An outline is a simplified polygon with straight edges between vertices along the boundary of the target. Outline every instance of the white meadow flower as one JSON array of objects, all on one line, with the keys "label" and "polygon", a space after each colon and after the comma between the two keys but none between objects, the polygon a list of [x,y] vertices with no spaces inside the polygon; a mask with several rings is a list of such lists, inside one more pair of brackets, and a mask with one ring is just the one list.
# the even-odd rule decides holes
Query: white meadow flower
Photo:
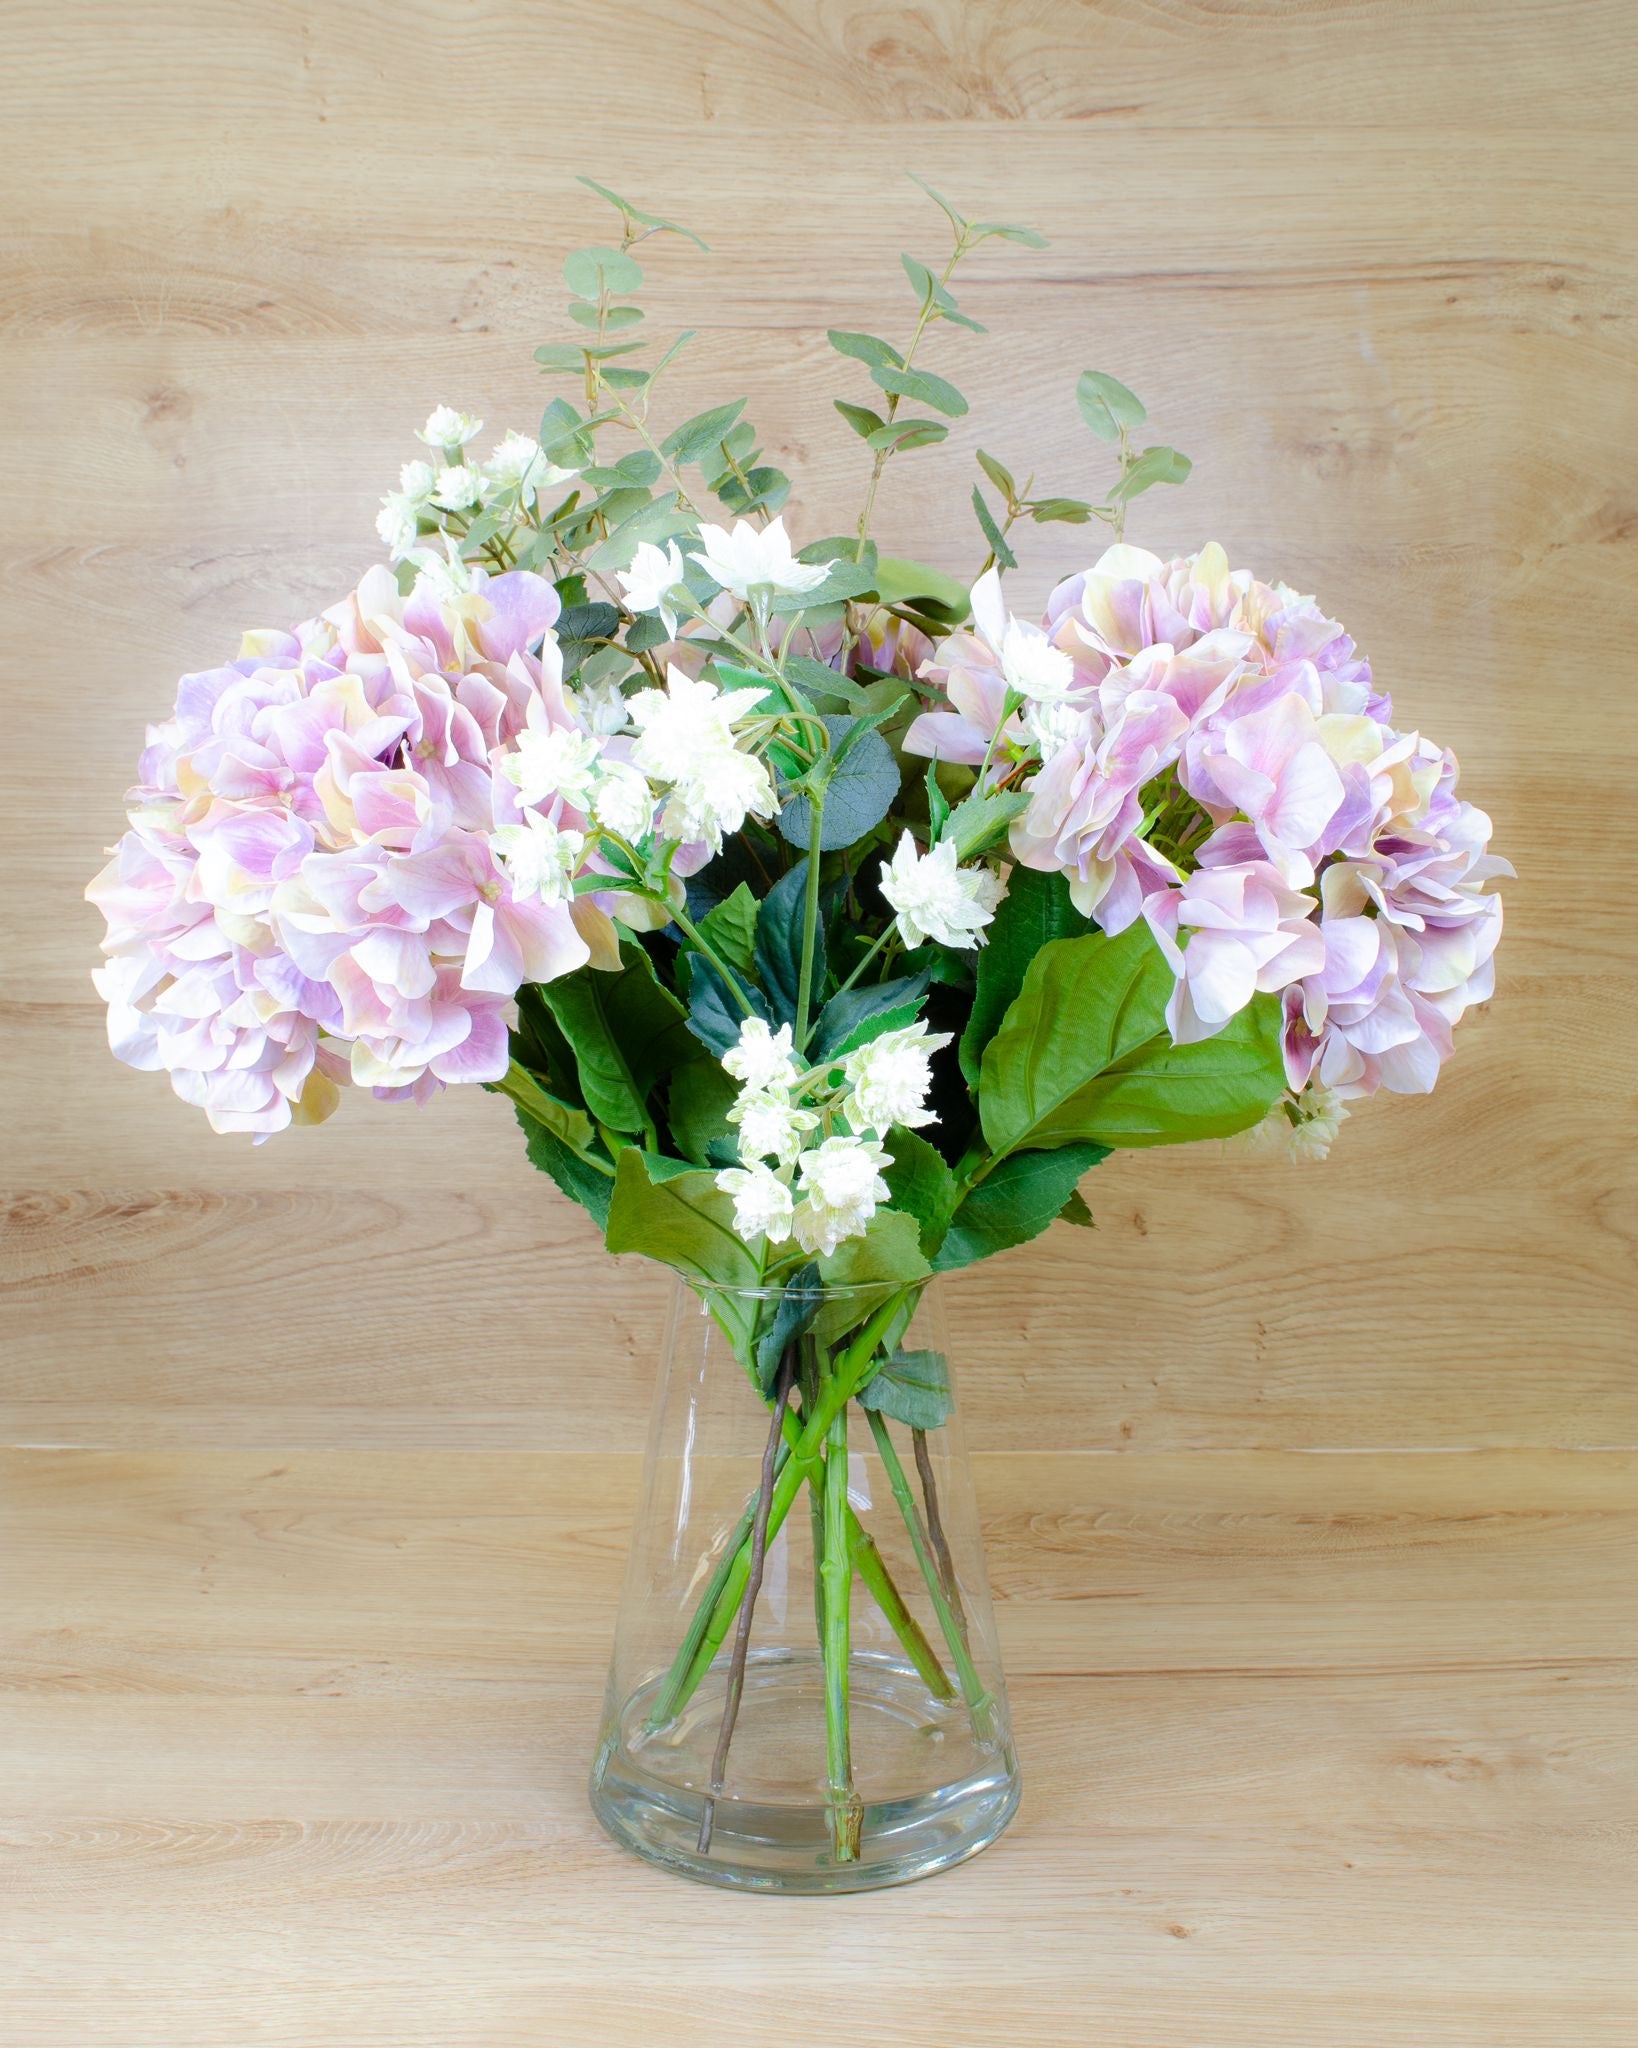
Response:
[{"label": "white meadow flower", "polygon": [[782,1243],[791,1235],[793,1204],[790,1188],[765,1165],[758,1163],[748,1167],[725,1169],[717,1174],[715,1184],[719,1190],[732,1196],[735,1205],[734,1228],[748,1243],[764,1236],[771,1243]]},{"label": "white meadow flower", "polygon": [[388,493],[382,500],[375,524],[377,533],[395,562],[408,556],[419,538],[419,504],[403,493]]},{"label": "white meadow flower", "polygon": [[570,885],[585,843],[581,833],[557,830],[539,812],[529,811],[524,824],[501,827],[491,834],[488,842],[507,870],[514,897],[520,900],[534,896],[547,905],[563,902],[572,893]]},{"label": "white meadow flower", "polygon": [[913,1025],[882,1034],[846,1057],[843,1072],[852,1093],[845,1110],[853,1129],[884,1132],[894,1126],[912,1128],[937,1120],[924,1103],[931,1081],[931,1054],[951,1042],[951,1034],[929,1032],[924,1021]]},{"label": "white meadow flower", "polygon": [[699,758],[688,776],[672,785],[663,816],[665,836],[683,843],[706,842],[714,852],[720,850],[723,837],[738,831],[749,814],[765,820],[775,815],[776,803],[772,780],[764,764],[754,756],[724,747]]},{"label": "white meadow flower", "polygon": [[636,692],[627,702],[629,717],[641,735],[633,750],[634,764],[659,782],[683,782],[703,763],[734,745],[734,723],[763,702],[768,691],[739,690],[724,694],[712,682],[693,679],[677,666],[671,666],[665,690],[650,688]]},{"label": "white meadow flower", "polygon": [[684,562],[676,543],[672,540],[664,550],[650,542],[640,543],[629,569],[616,572],[629,608],[636,613],[658,612],[669,635],[675,637],[678,623],[675,608],[666,601],[670,592],[684,581]]},{"label": "white meadow flower", "polygon": [[746,520],[737,521],[731,534],[726,529],[709,524],[701,526],[699,538],[705,547],[691,556],[710,577],[744,603],[753,589],[771,589],[776,597],[803,596],[827,579],[829,564],[806,564],[796,561],[781,517],[759,530]]},{"label": "white meadow flower", "polygon": [[565,481],[575,472],[561,469],[548,462],[539,444],[533,437],[514,430],[508,433],[493,449],[483,467],[484,479],[498,492],[525,495]]},{"label": "white meadow flower", "polygon": [[445,451],[462,449],[481,432],[483,422],[446,405],[438,405],[432,412],[423,428],[417,430],[417,438],[430,447]]},{"label": "white meadow flower", "polygon": [[1002,673],[1009,691],[1028,700],[1049,703],[1060,701],[1075,685],[1075,669],[1071,656],[1054,645],[1040,627],[1009,617],[999,650]]},{"label": "white meadow flower", "polygon": [[788,1023],[771,1032],[766,1020],[752,1016],[742,1021],[738,1043],[721,1057],[721,1065],[731,1077],[741,1082],[745,1091],[790,1090],[795,1086],[798,1076],[793,1056],[792,1028]]},{"label": "white meadow flower", "polygon": [[998,879],[982,867],[958,868],[954,843],[946,839],[920,858],[910,832],[905,832],[890,862],[882,863],[880,887],[897,915],[898,930],[906,945],[914,949],[930,938],[961,949],[984,943],[981,934],[993,918],[1002,890]]},{"label": "white meadow flower", "polygon": [[558,795],[582,813],[590,809],[600,758],[600,748],[595,737],[570,727],[526,728],[516,737],[515,750],[499,758],[498,770],[518,788],[523,804],[536,805]]},{"label": "white meadow flower", "polygon": [[575,698],[582,721],[590,732],[606,737],[623,731],[629,723],[629,707],[623,691],[615,677],[606,677],[581,687]]},{"label": "white meadow flower", "polygon": [[738,1127],[740,1158],[750,1160],[770,1157],[783,1167],[795,1164],[805,1136],[819,1125],[816,1112],[794,1107],[784,1092],[744,1090],[726,1119]]},{"label": "white meadow flower", "polygon": [[433,490],[433,501],[446,510],[459,512],[474,506],[480,497],[481,479],[475,471],[463,465],[443,467],[438,473]]},{"label": "white meadow flower", "polygon": [[1091,725],[1088,711],[1068,699],[1055,700],[1030,700],[1025,703],[1021,715],[1026,728],[1039,747],[1043,760],[1048,760],[1064,746],[1085,740],[1090,736]]},{"label": "white meadow flower", "polygon": [[419,460],[413,460],[403,464],[400,473],[400,491],[410,500],[423,504],[431,500],[435,484],[435,472],[432,464]]},{"label": "white meadow flower", "polygon": [[887,1200],[890,1192],[881,1172],[889,1156],[877,1141],[836,1135],[801,1155],[798,1164],[798,1185],[805,1197],[795,1207],[791,1226],[800,1246],[811,1254],[832,1254],[841,1242],[863,1234],[879,1203]]},{"label": "white meadow flower", "polygon": [[655,806],[655,795],[646,778],[630,763],[604,759],[601,763],[591,805],[591,814],[596,822],[628,842],[636,842],[646,837],[652,828]]}]

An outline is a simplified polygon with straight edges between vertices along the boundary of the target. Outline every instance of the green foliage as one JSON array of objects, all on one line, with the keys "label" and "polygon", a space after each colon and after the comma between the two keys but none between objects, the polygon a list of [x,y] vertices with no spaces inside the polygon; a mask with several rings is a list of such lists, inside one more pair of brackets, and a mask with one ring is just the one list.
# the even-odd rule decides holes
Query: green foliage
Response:
[{"label": "green foliage", "polygon": [[[729,985],[710,960],[698,955],[693,962],[689,988],[688,1030],[695,1039],[718,1057],[738,1041],[742,1022],[748,1010],[735,1000]],[[769,1020],[769,1004],[755,984],[735,976],[735,982],[743,995],[750,1013]]]},{"label": "green foliage", "polygon": [[1058,1220],[1078,1227],[1090,1229],[1096,1227],[1093,1214],[1078,1188],[1069,1197],[1060,1211]]},{"label": "green foliage", "polygon": [[[880,734],[857,718],[823,715],[833,751],[816,765],[812,776],[823,786],[824,806],[820,827],[820,851],[828,851],[851,845],[871,830],[888,813],[900,790],[900,770],[892,751]],[[807,796],[798,794],[783,806],[777,821],[780,834],[792,845],[808,850],[812,820]]]},{"label": "green foliage", "polygon": [[957,1207],[933,1262],[937,1271],[956,1270],[998,1252],[1029,1241],[1046,1229],[1076,1194],[1078,1180],[1108,1154],[1109,1147],[1094,1143],[1075,1143],[1050,1151],[1017,1151],[1002,1159],[965,1197]]},{"label": "green foliage", "polygon": [[607,1222],[614,1185],[612,1177],[587,1164],[556,1132],[514,1099],[513,1107],[525,1138],[527,1158],[536,1168],[548,1174],[560,1191],[585,1209],[602,1229]]},{"label": "green foliage", "polygon": [[744,409],[746,400],[739,399],[695,415],[665,437],[661,444],[662,453],[680,467],[701,463],[716,452]]},{"label": "green foliage", "polygon": [[810,1052],[811,1058],[837,1060],[883,1033],[914,1023],[930,982],[929,975],[919,974],[847,990],[831,998],[818,1017]]},{"label": "green foliage", "polygon": [[821,1275],[827,1288],[859,1290],[826,1303],[815,1320],[815,1334],[822,1343],[833,1344],[872,1315],[894,1289],[918,1283],[929,1276],[931,1268],[920,1248],[917,1219],[901,1211],[878,1209],[863,1235],[840,1244],[835,1252],[820,1260]]},{"label": "green foliage", "polygon": [[[808,862],[804,857],[782,876],[759,906],[753,950],[757,973],[775,1023],[793,1022],[797,1008],[802,954]],[[824,933],[822,919],[816,929],[813,968],[813,988],[822,987],[825,971]]]},{"label": "green foliage", "polygon": [[747,884],[742,882],[698,921],[698,928],[719,957],[742,974],[750,974],[753,968],[758,902]]},{"label": "green foliage", "polygon": [[1123,431],[1143,425],[1148,417],[1144,406],[1128,388],[1104,373],[1088,370],[1081,373],[1077,386],[1077,404],[1086,423],[1099,438],[1109,442],[1118,442]]},{"label": "green foliage", "polygon": [[990,510],[979,487],[975,485],[972,492],[972,502],[975,514],[990,551],[1002,570],[1012,570],[1018,567],[1017,558]]},{"label": "green foliage", "polygon": [[647,1099],[658,1077],[693,1056],[682,1005],[658,980],[646,952],[632,941],[622,947],[620,971],[612,973],[586,968],[546,984],[540,993],[575,1055],[580,1083],[593,1118],[617,1131],[640,1132],[648,1125]]},{"label": "green foliage", "polygon": [[783,1289],[768,1327],[757,1341],[755,1357],[758,1382],[765,1396],[772,1393],[786,1348],[811,1328],[823,1300],[821,1279],[817,1265],[809,1263],[792,1276]]},{"label": "green foliage", "polygon": [[944,1427],[953,1410],[948,1362],[943,1353],[932,1349],[896,1350],[858,1396],[862,1405],[910,1428],[924,1432]]},{"label": "green foliage", "polygon": [[684,1157],[703,1167],[709,1164],[712,1141],[733,1139],[725,1118],[737,1095],[737,1085],[715,1058],[693,1058],[675,1068],[670,1077],[667,1095],[667,1116],[673,1142]]},{"label": "green foliage", "polygon": [[625,296],[635,293],[642,285],[643,273],[639,264],[623,250],[605,246],[591,246],[571,252],[563,264],[563,277],[568,288],[578,299],[595,304],[604,293]]},{"label": "green foliage", "polygon": [[1030,797],[1019,791],[991,791],[969,796],[950,813],[942,836],[955,844],[958,863],[966,863],[998,842],[1005,834],[1010,822],[1028,808]]},{"label": "green foliage", "polygon": [[896,1127],[887,1141],[893,1160],[884,1175],[890,1189],[893,1208],[904,1211],[916,1219],[919,1246],[924,1256],[938,1264],[937,1256],[953,1216],[960,1192],[956,1177],[937,1149],[917,1132]]},{"label": "green foliage", "polygon": [[709,253],[709,246],[694,232],[669,219],[641,209],[596,180],[580,174],[576,181],[618,208],[625,220],[628,234],[631,234],[631,224],[635,223],[653,231],[665,231],[677,234],[694,243],[702,252]]},{"label": "green foliage", "polygon": [[839,399],[833,401],[834,407],[856,434],[867,441],[884,430],[886,423],[882,416],[868,408]]},{"label": "green foliage", "polygon": [[[620,1152],[605,1228],[605,1241],[611,1253],[637,1252],[668,1265],[690,1280],[722,1288],[749,1289],[761,1284],[761,1264],[734,1231],[732,1199],[717,1189],[711,1172],[684,1172],[655,1182],[641,1153],[634,1146]],[[756,1302],[732,1295],[713,1296],[712,1307],[743,1357],[747,1355]]]},{"label": "green foliage", "polygon": [[1259,996],[1214,1039],[1174,1047],[1163,1017],[1174,979],[1146,926],[1139,922],[1114,939],[1101,934],[1051,942],[1031,961],[1019,994],[982,1056],[979,1099],[984,1136],[994,1154],[1091,1142],[1117,1146],[1143,1146],[1228,1136],[1261,1120],[1285,1086],[1279,1043],[1280,1006],[1276,998]]},{"label": "green foliage", "polygon": [[1181,485],[1193,470],[1190,459],[1171,447],[1152,446],[1145,449],[1125,470],[1109,495],[1114,502],[1127,501],[1157,484]]},{"label": "green foliage", "polygon": [[844,356],[861,361],[871,368],[901,368],[904,360],[899,351],[886,341],[872,335],[842,330],[829,330],[828,337],[831,347]]},{"label": "green foliage", "polygon": [[970,601],[967,587],[944,572],[923,563],[900,558],[881,557],[876,565],[875,588],[882,604],[904,604],[920,612],[942,618],[952,625],[961,623],[968,615]]},{"label": "green foliage", "polygon": [[923,446],[934,445],[946,439],[949,429],[940,422],[923,419],[894,419],[866,436],[867,442],[873,449],[900,452]]},{"label": "green foliage", "polygon": [[978,954],[974,1000],[959,1046],[961,1068],[970,1085],[977,1084],[983,1051],[1021,990],[1028,967],[1042,948],[1053,940],[1090,934],[1093,925],[1072,904],[1066,879],[1060,874],[1043,874],[1020,865],[1013,868],[1007,891],[988,930],[988,943]]},{"label": "green foliage", "polygon": [[880,388],[891,395],[910,398],[919,403],[929,405],[951,417],[964,416],[969,410],[968,401],[956,387],[943,378],[923,370],[888,366],[872,366],[872,379]]}]

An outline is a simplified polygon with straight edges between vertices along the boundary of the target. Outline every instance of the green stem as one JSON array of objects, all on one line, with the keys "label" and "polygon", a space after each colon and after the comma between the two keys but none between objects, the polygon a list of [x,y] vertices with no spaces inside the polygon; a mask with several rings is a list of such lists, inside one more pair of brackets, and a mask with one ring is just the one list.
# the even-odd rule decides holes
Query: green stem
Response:
[{"label": "green stem", "polygon": [[[561,1118],[562,1108],[547,1097],[527,1070],[513,1059],[505,1076],[492,1085],[499,1091],[506,1094],[562,1140],[557,1125]],[[568,1146],[582,1163],[611,1178],[615,1176],[615,1167],[599,1155]]]},{"label": "green stem", "polygon": [[823,1649],[828,1801],[833,1852],[836,1862],[858,1861],[863,1810],[853,1788],[849,1704],[850,1611],[852,1560],[847,1539],[847,1413],[845,1403],[834,1414],[827,1433],[823,1483],[825,1552],[820,1566],[825,1624]]},{"label": "green stem", "polygon": [[743,1014],[748,1017],[754,1014],[752,1004],[745,992],[739,977],[728,967],[685,912],[674,906],[667,898],[654,891],[638,890],[646,899],[665,909],[691,943],[714,967]]},{"label": "green stem", "polygon": [[843,993],[852,988],[864,970],[878,954],[894,932],[896,926],[890,922],[873,942],[868,950],[860,959],[844,981],[839,986],[838,993]]},{"label": "green stem", "polygon": [[994,1702],[976,1669],[965,1636],[949,1603],[916,1501],[884,1419],[873,1409],[865,1410],[890,1485],[904,1521],[925,1584],[944,1635],[978,1739],[991,1742],[995,1737]]},{"label": "green stem", "polygon": [[945,1701],[955,1698],[955,1689],[920,1625],[907,1606],[873,1539],[850,1509],[851,1548],[855,1570],[893,1630],[912,1665],[934,1700]]},{"label": "green stem", "polygon": [[820,851],[824,796],[816,793],[809,798],[809,831],[802,947],[794,1036],[795,1048],[799,1055],[805,1047],[808,1035],[818,920],[821,872]]}]

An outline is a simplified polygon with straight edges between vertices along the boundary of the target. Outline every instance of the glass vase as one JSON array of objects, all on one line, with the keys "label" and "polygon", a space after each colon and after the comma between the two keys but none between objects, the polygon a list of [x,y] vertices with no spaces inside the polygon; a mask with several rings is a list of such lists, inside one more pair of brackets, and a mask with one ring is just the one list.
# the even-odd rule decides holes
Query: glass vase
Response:
[{"label": "glass vase", "polygon": [[904,1287],[730,1289],[679,1283],[672,1307],[591,1784],[593,1810],[614,1840],[655,1863],[703,1882],[771,1893],[847,1892],[906,1882],[941,1870],[992,1843],[1016,1811],[1019,1783],[969,1464],[962,1442],[938,1283]]}]

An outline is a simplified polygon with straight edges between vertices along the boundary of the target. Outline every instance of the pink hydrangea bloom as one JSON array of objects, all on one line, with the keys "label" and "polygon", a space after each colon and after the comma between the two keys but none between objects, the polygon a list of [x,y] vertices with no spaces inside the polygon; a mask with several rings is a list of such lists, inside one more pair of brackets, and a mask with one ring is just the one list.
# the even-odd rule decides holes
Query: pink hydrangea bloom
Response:
[{"label": "pink hydrangea bloom", "polygon": [[1143,912],[1177,980],[1166,1014],[1173,1041],[1182,1045],[1211,1037],[1260,993],[1274,993],[1324,967],[1325,942],[1313,922],[1314,899],[1290,887],[1272,862],[1196,870],[1176,888],[1149,897]]},{"label": "pink hydrangea bloom", "polygon": [[[390,571],[373,569],[341,604],[291,631],[249,634],[236,662],[182,678],[172,718],[151,729],[130,803],[130,828],[87,893],[108,923],[97,986],[108,1003],[112,1049],[131,1065],[168,1072],[177,1095],[205,1109],[214,1129],[267,1134],[334,1109],[337,1084],[351,1080],[386,1096],[422,1098],[446,1083],[497,1080],[508,1067],[507,1001],[523,980],[546,980],[618,948],[606,912],[591,896],[550,901],[514,886],[490,835],[519,816],[518,789],[493,767],[525,728],[575,723],[552,631],[560,601],[546,579],[521,571],[490,578],[434,563],[403,599]],[[585,828],[557,799],[542,808],[556,827]]]}]

